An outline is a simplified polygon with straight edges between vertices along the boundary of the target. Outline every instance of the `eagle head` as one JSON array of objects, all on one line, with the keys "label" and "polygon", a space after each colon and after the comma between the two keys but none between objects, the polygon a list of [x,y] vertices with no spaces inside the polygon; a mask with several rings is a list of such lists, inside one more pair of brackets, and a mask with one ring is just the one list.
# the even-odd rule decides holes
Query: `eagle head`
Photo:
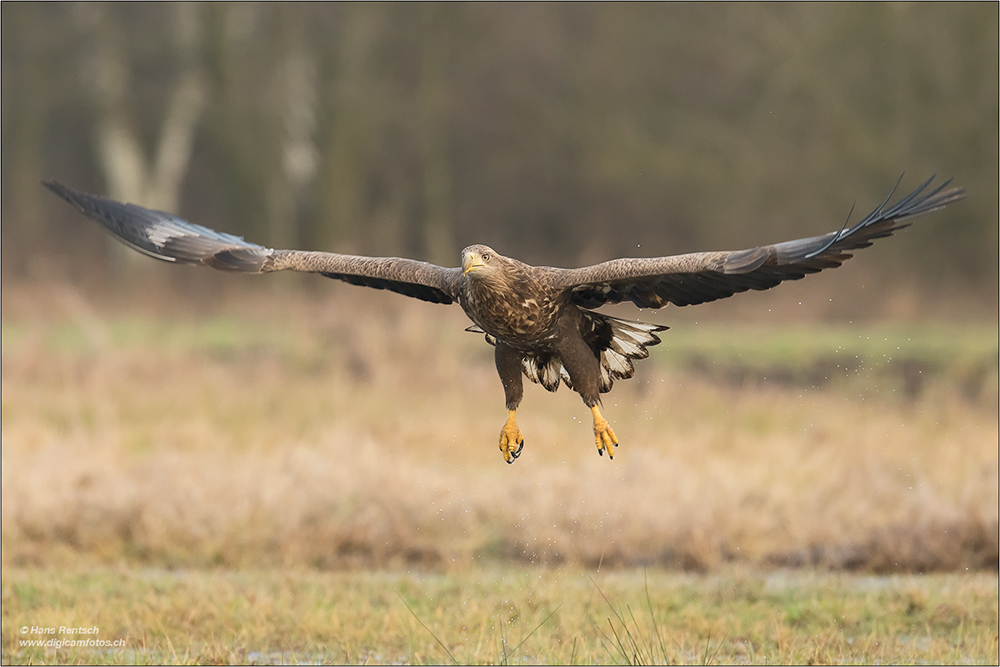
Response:
[{"label": "eagle head", "polygon": [[463,274],[473,276],[477,278],[487,278],[496,274],[500,267],[503,258],[491,248],[485,245],[477,244],[465,248],[462,252],[462,266]]}]

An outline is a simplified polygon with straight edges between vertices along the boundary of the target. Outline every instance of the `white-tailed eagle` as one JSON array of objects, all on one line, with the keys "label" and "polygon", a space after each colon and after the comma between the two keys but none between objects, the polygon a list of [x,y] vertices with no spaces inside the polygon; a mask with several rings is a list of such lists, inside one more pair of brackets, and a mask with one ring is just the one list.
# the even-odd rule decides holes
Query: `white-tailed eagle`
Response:
[{"label": "white-tailed eagle", "polygon": [[495,363],[504,388],[508,417],[500,433],[499,446],[508,464],[519,456],[524,442],[514,417],[523,395],[522,375],[554,392],[562,382],[579,394],[592,413],[597,452],[612,455],[619,439],[599,410],[600,394],[611,390],[614,380],[632,378],[634,360],[648,357],[647,346],[658,344],[665,326],[623,320],[593,311],[602,305],[630,301],[643,309],[700,304],[749,290],[764,290],[821,270],[838,267],[857,250],[908,225],[909,219],[941,208],[965,195],[961,188],[948,188],[949,182],[928,190],[933,177],[898,202],[888,205],[892,192],[880,206],[854,226],[818,236],[744,250],[696,253],[654,258],[624,258],[576,269],[530,266],[479,244],[462,250],[461,267],[447,268],[411,259],[366,257],[323,252],[271,249],[181,219],[172,214],[80,193],[52,180],[45,185],[132,248],[157,259],[180,263],[203,264],[219,270],[258,273],[288,270],[317,273],[353,284],[387,290],[439,304],[458,303],[475,325],[468,330],[485,334],[486,340],[495,347]]}]

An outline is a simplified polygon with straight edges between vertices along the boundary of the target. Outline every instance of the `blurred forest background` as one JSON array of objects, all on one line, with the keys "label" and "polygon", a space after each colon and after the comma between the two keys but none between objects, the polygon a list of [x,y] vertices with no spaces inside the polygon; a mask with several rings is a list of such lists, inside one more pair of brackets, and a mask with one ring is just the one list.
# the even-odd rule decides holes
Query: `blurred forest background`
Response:
[{"label": "blurred forest background", "polygon": [[[132,562],[177,566],[448,567],[504,560],[592,567],[655,565],[709,572],[731,562],[886,572],[996,570],[997,557],[998,93],[998,3],[690,4],[4,3],[2,11],[2,550],[4,566]],[[114,241],[39,184],[44,179],[165,210],[269,246],[409,256],[455,267],[461,247],[479,241],[531,263],[573,266],[614,258],[742,248],[832,231],[876,208],[905,170],[898,198],[935,173],[967,189],[968,197],[860,255],[843,270],[705,306],[638,313],[629,303],[613,314],[674,327],[633,379],[606,397],[607,413],[624,444],[612,463],[594,453],[589,417],[575,394],[530,387],[521,422],[528,444],[516,467],[504,465],[495,446],[504,411],[490,346],[465,332],[464,313],[308,275],[252,278],[152,261]]]},{"label": "blurred forest background", "polygon": [[53,177],[77,188],[176,212],[194,221],[272,246],[416,257],[453,267],[466,244],[482,241],[531,263],[578,265],[611,258],[745,247],[820,233],[839,227],[856,201],[855,220],[879,203],[904,170],[904,192],[935,172],[967,188],[970,197],[906,237],[884,245],[872,265],[886,283],[965,295],[995,314],[998,270],[998,13],[997,3],[837,4],[188,4],[3,3],[2,8],[2,266],[4,279],[75,278],[90,272],[152,272],[154,262],[135,261],[38,184]]}]

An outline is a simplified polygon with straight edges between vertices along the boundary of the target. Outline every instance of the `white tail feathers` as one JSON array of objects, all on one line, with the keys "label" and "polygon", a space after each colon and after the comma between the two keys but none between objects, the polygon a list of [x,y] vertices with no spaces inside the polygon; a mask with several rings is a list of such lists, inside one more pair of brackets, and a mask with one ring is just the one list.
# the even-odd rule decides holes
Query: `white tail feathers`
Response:
[{"label": "white tail feathers", "polygon": [[634,359],[646,359],[649,355],[647,346],[658,344],[660,340],[656,333],[665,330],[666,326],[622,320],[604,316],[611,326],[612,336],[609,346],[600,352],[601,370],[600,392],[605,393],[611,390],[614,379],[628,379],[634,376]]},{"label": "white tail feathers", "polygon": [[529,355],[522,358],[522,368],[525,376],[534,383],[541,384],[547,391],[554,392],[558,389],[561,377],[569,384],[568,375],[565,371],[559,358],[555,356],[549,356],[543,359],[538,356]]},{"label": "white tail feathers", "polygon": [[[601,332],[605,324],[610,326],[610,340],[589,342],[593,348],[595,342],[599,352],[601,373],[599,387],[601,394],[611,390],[615,379],[630,379],[634,374],[633,360],[646,358],[650,355],[646,347],[658,344],[660,340],[656,333],[667,329],[667,326],[623,320],[600,314],[584,311],[586,316],[595,325],[592,330]],[[529,355],[522,360],[523,374],[530,380],[553,392],[557,390],[561,379],[566,386],[573,390],[571,378],[556,355]]]}]

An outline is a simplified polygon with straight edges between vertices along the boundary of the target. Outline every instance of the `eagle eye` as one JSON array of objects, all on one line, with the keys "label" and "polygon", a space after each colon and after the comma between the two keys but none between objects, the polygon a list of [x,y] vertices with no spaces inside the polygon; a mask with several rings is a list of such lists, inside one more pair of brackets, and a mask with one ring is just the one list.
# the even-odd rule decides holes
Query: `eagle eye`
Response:
[{"label": "eagle eye", "polygon": [[488,253],[483,253],[481,257],[484,263],[489,261],[490,259],[490,254]]}]

